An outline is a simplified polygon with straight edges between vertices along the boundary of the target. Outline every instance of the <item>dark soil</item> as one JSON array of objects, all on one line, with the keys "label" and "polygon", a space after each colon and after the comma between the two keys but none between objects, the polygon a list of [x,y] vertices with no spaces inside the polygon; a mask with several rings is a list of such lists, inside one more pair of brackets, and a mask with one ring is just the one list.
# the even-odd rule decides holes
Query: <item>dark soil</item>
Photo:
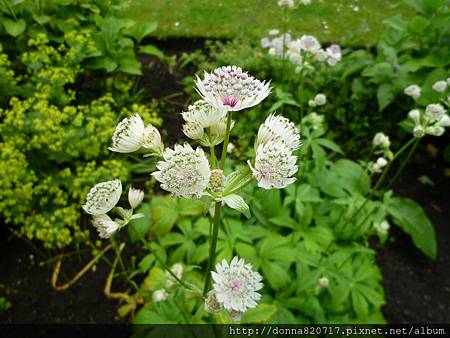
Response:
[{"label": "dark soil", "polygon": [[[377,249],[377,258],[382,271],[387,304],[382,308],[388,323],[450,323],[450,233],[449,214],[450,204],[448,193],[450,178],[444,171],[450,167],[450,163],[442,161],[442,152],[438,153],[436,158],[432,157],[425,146],[418,150],[413,161],[394,187],[396,194],[413,199],[423,207],[434,226],[438,244],[438,257],[434,262],[416,249],[409,236],[397,227],[393,227],[390,237],[391,241],[384,246]],[[425,175],[429,176],[434,185],[420,183],[418,178]],[[437,144],[441,150],[445,144],[441,139],[441,144]]]},{"label": "dark soil", "polygon": [[[394,190],[399,195],[411,198],[424,207],[436,230],[439,251],[437,261],[432,261],[415,248],[409,237],[396,227],[391,228],[390,241],[383,246],[375,245],[378,253],[378,261],[382,271],[387,304],[382,308],[388,323],[450,323],[450,231],[448,211],[450,207],[447,188],[450,180],[445,174],[445,170],[450,165],[442,160],[441,152],[434,158],[424,149],[419,149],[413,161],[395,185]],[[109,272],[107,263],[100,262],[95,271],[90,271],[68,290],[61,292],[54,291],[49,284],[53,265],[38,266],[42,260],[28,244],[10,235],[5,227],[0,226],[0,296],[5,296],[13,305],[10,309],[0,315],[0,323],[116,323],[124,321],[117,316],[118,301],[107,299],[103,292],[106,279]],[[176,93],[161,108],[161,114],[164,118],[164,129],[171,135],[179,135],[169,139],[170,143],[182,138],[180,128],[182,121],[179,113],[188,106],[190,95],[184,93],[181,81],[185,75],[194,73],[189,67],[180,72],[170,72],[163,63],[152,58],[142,58],[146,72],[140,84],[145,90],[144,95],[146,99],[160,99]],[[203,46],[203,41],[177,40],[159,43],[167,55],[178,54],[183,51],[192,51]],[[64,261],[60,279],[66,280],[72,276],[88,261],[88,257],[75,256]],[[426,174],[435,185],[425,185],[419,182],[418,178]],[[125,285],[113,285],[113,290],[124,291]],[[442,139],[441,144],[437,144],[437,149],[443,149]],[[30,259],[30,255],[34,255],[34,259]]]}]

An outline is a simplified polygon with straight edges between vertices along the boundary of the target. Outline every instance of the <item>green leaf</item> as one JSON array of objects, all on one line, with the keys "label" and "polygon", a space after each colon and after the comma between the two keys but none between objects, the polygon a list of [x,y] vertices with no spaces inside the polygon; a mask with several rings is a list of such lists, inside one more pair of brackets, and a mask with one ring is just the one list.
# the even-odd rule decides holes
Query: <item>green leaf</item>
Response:
[{"label": "green leaf", "polygon": [[150,309],[152,304],[148,304],[142,308],[133,319],[133,324],[167,324],[167,320],[159,315],[159,314]]},{"label": "green leaf", "polygon": [[322,146],[331,150],[338,153],[343,154],[343,152],[339,145],[328,139],[324,138],[318,138],[320,139],[315,139],[314,141]]},{"label": "green leaf", "polygon": [[270,318],[276,314],[277,310],[277,306],[276,306],[272,304],[260,304],[255,308],[249,309],[243,316],[240,322],[243,324],[264,323],[270,320]]},{"label": "green leaf", "polygon": [[23,33],[27,27],[26,23],[24,19],[20,19],[16,21],[7,18],[3,18],[3,24],[7,33],[12,36],[16,37]]},{"label": "green leaf", "polygon": [[174,225],[177,220],[178,216],[178,209],[177,200],[173,198],[167,197],[166,198],[154,199],[155,204],[151,212],[151,216],[153,223],[152,232],[159,234],[164,234],[170,231]]},{"label": "green leaf", "polygon": [[150,271],[147,277],[144,279],[143,286],[146,290],[153,291],[160,289],[165,287],[166,280],[166,276],[163,269],[162,269],[158,267],[153,267]]},{"label": "green leaf", "polygon": [[250,218],[250,209],[247,204],[241,196],[233,194],[232,194],[222,198],[222,199],[225,203],[227,205],[232,209],[236,210],[245,215],[245,217]]},{"label": "green leaf", "polygon": [[164,58],[164,53],[159,49],[155,46],[151,45],[144,45],[146,46],[141,46],[139,49],[139,53],[141,53],[154,56],[161,60],[165,59]]},{"label": "green leaf", "polygon": [[391,198],[388,202],[387,208],[395,223],[411,236],[414,244],[428,256],[435,259],[437,255],[437,244],[433,226],[422,208],[416,203],[413,200],[405,198]]},{"label": "green leaf", "polygon": [[155,258],[153,254],[147,254],[147,255],[143,257],[143,259],[139,262],[138,266],[140,271],[144,273],[145,272],[151,267],[155,260]]},{"label": "green leaf", "polygon": [[142,39],[157,29],[157,22],[138,22],[140,23],[136,23],[129,28],[125,31],[125,34],[134,38],[138,45],[142,40]]},{"label": "green leaf", "polygon": [[150,215],[151,213],[151,209],[149,204],[143,204],[135,213],[140,213],[145,216],[141,218],[131,220],[127,227],[129,239],[133,243],[138,241],[146,235],[150,229],[151,225],[151,219]]},{"label": "green leaf", "polygon": [[368,311],[369,307],[367,302],[363,294],[361,294],[358,290],[354,289],[352,289],[351,294],[351,296],[353,308],[356,314],[360,317],[364,318],[368,316]]},{"label": "green leaf", "polygon": [[127,55],[122,58],[119,63],[120,63],[119,66],[118,70],[128,74],[135,75],[142,75],[141,64],[135,57],[136,56],[129,56]]},{"label": "green leaf", "polygon": [[283,288],[287,286],[291,283],[291,279],[289,274],[287,270],[278,264],[274,262],[265,261],[261,265],[262,270],[264,275],[267,279],[270,286],[274,289],[278,290]]},{"label": "green leaf", "polygon": [[396,90],[394,85],[390,84],[382,84],[382,85],[378,87],[377,93],[378,107],[380,112],[382,111],[389,105],[393,102],[396,96]]}]

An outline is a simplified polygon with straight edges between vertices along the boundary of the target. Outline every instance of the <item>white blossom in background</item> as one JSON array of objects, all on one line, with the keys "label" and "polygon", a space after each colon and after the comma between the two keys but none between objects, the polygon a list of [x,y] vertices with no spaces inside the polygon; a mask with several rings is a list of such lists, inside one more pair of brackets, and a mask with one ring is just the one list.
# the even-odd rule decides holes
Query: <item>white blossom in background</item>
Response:
[{"label": "white blossom in background", "polygon": [[300,3],[304,5],[308,5],[311,4],[312,0],[300,0]]},{"label": "white blossom in background", "polygon": [[105,214],[115,207],[119,200],[121,196],[122,190],[122,185],[120,180],[117,179],[113,180],[99,183],[94,186],[87,195],[85,204],[81,207],[89,214],[94,215],[98,215]]},{"label": "white blossom in background", "polygon": [[326,104],[327,100],[326,96],[324,94],[320,93],[316,95],[314,99],[315,106],[321,106]]},{"label": "white blossom in background", "polygon": [[434,125],[425,128],[425,134],[427,134],[433,136],[438,136],[436,137],[442,136],[445,132],[445,128],[440,126]]},{"label": "white blossom in background", "polygon": [[269,143],[258,145],[256,152],[256,158],[254,168],[249,161],[248,163],[254,176],[258,182],[258,186],[265,189],[282,189],[295,182],[296,178],[292,177],[298,170],[296,163],[297,157],[293,155],[291,149],[282,143],[278,142],[267,142]]},{"label": "white blossom in background", "polygon": [[404,89],[404,94],[411,97],[415,100],[416,100],[420,97],[421,93],[421,88],[417,85],[414,84],[409,86]]},{"label": "white blossom in background", "polygon": [[[175,276],[179,279],[181,280],[182,276],[183,276],[184,268],[182,264],[180,263],[175,263],[170,269]],[[166,286],[169,287],[173,286],[176,282],[175,278],[167,271],[165,272],[166,276]]]},{"label": "white blossom in background", "polygon": [[330,45],[326,50],[326,52],[328,57],[327,59],[327,63],[331,66],[335,66],[338,62],[342,60],[342,55],[340,46],[336,44],[332,44],[334,45]]},{"label": "white blossom in background", "polygon": [[377,173],[381,173],[383,169],[388,163],[388,162],[384,157],[380,157],[375,161],[377,162],[372,163],[372,168],[373,172]]},{"label": "white blossom in background", "polygon": [[94,215],[92,222],[92,225],[95,227],[99,234],[99,237],[106,239],[110,238],[120,227],[118,223],[112,220],[109,216],[105,214],[100,214],[102,215]]},{"label": "white blossom in background", "polygon": [[144,197],[144,191],[130,187],[128,193],[128,200],[130,205],[132,209],[136,209],[142,202]]},{"label": "white blossom in background", "polygon": [[268,96],[271,90],[270,86],[270,82],[262,82],[245,72],[240,67],[234,66],[224,66],[214,70],[212,73],[205,72],[203,81],[198,76],[195,82],[199,93],[206,102],[218,109],[224,109],[227,111],[237,111],[252,107],[258,104]]},{"label": "white blossom in background", "polygon": [[326,276],[322,276],[319,280],[318,282],[320,287],[321,287],[325,288],[329,286],[329,280]]},{"label": "white blossom in background", "polygon": [[283,116],[279,115],[270,114],[265,121],[260,127],[258,133],[256,143],[256,148],[262,144],[266,144],[270,142],[281,142],[291,150],[295,150],[299,148],[301,144],[300,139],[300,135],[298,130],[293,122]]},{"label": "white blossom in background", "polygon": [[278,0],[278,6],[282,7],[285,6],[289,8],[293,8],[295,5],[295,4],[294,0]]},{"label": "white blossom in background", "polygon": [[441,93],[446,91],[447,87],[447,82],[443,80],[442,81],[438,81],[433,84],[432,89],[437,92],[439,92]]},{"label": "white blossom in background", "polygon": [[374,137],[373,141],[372,142],[374,147],[389,148],[391,143],[390,144],[390,140],[388,136],[381,132],[378,132]]},{"label": "white blossom in background", "polygon": [[310,53],[314,54],[320,50],[321,49],[321,45],[319,41],[314,36],[310,35],[303,35],[298,41],[298,46],[300,49]]},{"label": "white blossom in background", "polygon": [[431,122],[435,122],[438,121],[445,115],[446,111],[444,107],[440,104],[428,104],[425,110],[425,115]]},{"label": "white blossom in background", "polygon": [[220,263],[216,264],[216,271],[211,271],[213,282],[213,288],[217,302],[230,312],[245,313],[249,308],[253,308],[257,306],[257,301],[262,297],[258,292],[263,286],[262,282],[262,277],[259,273],[252,270],[252,264],[246,264],[244,260],[234,257],[229,265],[225,259]]},{"label": "white blossom in background", "polygon": [[277,29],[273,29],[269,31],[269,35],[274,36],[280,34],[280,31]]},{"label": "white blossom in background", "polygon": [[377,232],[381,235],[387,235],[390,228],[390,224],[386,221],[383,221],[379,223],[374,223],[374,227]]},{"label": "white blossom in background", "polygon": [[152,295],[152,298],[154,302],[161,302],[165,301],[168,297],[168,295],[165,289],[161,289],[154,291]]},{"label": "white blossom in background", "polygon": [[170,192],[177,196],[184,197],[200,197],[203,193],[208,184],[211,173],[208,161],[203,150],[199,147],[195,150],[188,144],[183,145],[175,145],[174,149],[166,148],[163,153],[163,161],[159,161],[157,164],[158,171],[152,173],[152,176],[161,183],[161,188]]},{"label": "white blossom in background", "polygon": [[412,109],[408,114],[408,117],[412,120],[414,121],[415,125],[417,125],[421,123],[421,114],[420,110],[416,109]]}]

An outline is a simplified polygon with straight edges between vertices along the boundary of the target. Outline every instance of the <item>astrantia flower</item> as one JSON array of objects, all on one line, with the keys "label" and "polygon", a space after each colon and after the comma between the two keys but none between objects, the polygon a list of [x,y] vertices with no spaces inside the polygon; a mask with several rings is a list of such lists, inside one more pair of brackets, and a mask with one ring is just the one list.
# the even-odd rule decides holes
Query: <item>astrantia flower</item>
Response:
[{"label": "astrantia flower", "polygon": [[446,111],[442,105],[440,104],[430,104],[426,107],[425,112],[425,114],[432,122],[440,120],[444,115]]},{"label": "astrantia flower", "polygon": [[278,2],[278,6],[282,6],[280,7],[287,6],[289,8],[293,8],[295,4],[294,0],[279,0]]},{"label": "astrantia flower", "polygon": [[204,100],[205,100],[211,105],[218,109],[225,109],[228,111],[237,111],[254,106],[258,104],[270,94],[270,82],[266,83],[258,80],[251,76],[247,72],[243,72],[241,68],[236,66],[225,66],[216,69],[211,73],[205,72],[205,78],[202,80],[197,76],[196,84],[198,91]]},{"label": "astrantia flower", "polygon": [[432,89],[437,92],[444,92],[447,88],[447,82],[445,81],[438,81],[433,84]]},{"label": "astrantia flower", "polygon": [[211,173],[208,161],[202,149],[198,147],[195,151],[188,143],[184,145],[175,145],[173,150],[168,148],[164,150],[163,155],[164,160],[157,163],[157,167],[159,171],[154,172],[152,175],[161,183],[161,187],[177,196],[186,197],[201,196],[208,184]]},{"label": "astrantia flower", "polygon": [[386,221],[385,221],[378,223],[374,223],[374,227],[377,232],[381,235],[386,235],[388,232],[390,228],[390,224]]},{"label": "astrantia flower", "polygon": [[255,166],[253,168],[249,161],[249,164],[254,176],[258,182],[258,186],[265,189],[282,189],[293,183],[296,179],[292,176],[297,172],[298,168],[296,164],[297,157],[292,155],[291,148],[280,142],[267,142],[269,143],[259,145],[256,154]]},{"label": "astrantia flower", "polygon": [[257,301],[262,297],[257,291],[263,287],[262,280],[262,276],[257,272],[253,272],[251,264],[245,264],[245,260],[234,257],[229,265],[226,260],[224,260],[216,265],[216,271],[211,272],[213,281],[213,287],[217,301],[228,311],[246,312],[248,308],[253,308],[257,306]]},{"label": "astrantia flower", "polygon": [[260,127],[258,133],[256,144],[256,148],[261,144],[265,144],[269,142],[281,142],[285,145],[292,150],[298,149],[301,145],[299,132],[294,123],[288,119],[280,115],[271,114]]},{"label": "astrantia flower", "polygon": [[421,93],[421,88],[417,85],[411,85],[407,87],[406,87],[404,91],[405,95],[407,95],[411,97],[415,100],[416,100],[420,97]]},{"label": "astrantia flower", "polygon": [[128,194],[128,200],[130,205],[132,209],[135,209],[141,204],[144,197],[144,191],[130,187]]},{"label": "astrantia flower", "polygon": [[300,38],[299,43],[299,45],[300,49],[301,49],[314,54],[315,53],[319,50],[321,49],[321,45],[319,41],[313,36],[309,35],[304,35]]},{"label": "astrantia flower", "polygon": [[151,150],[160,155],[164,147],[159,131],[152,125],[150,124],[145,127],[144,132],[143,138],[142,147],[146,149]]},{"label": "astrantia flower", "polygon": [[184,134],[188,137],[194,140],[198,140],[202,139],[205,135],[204,127],[203,129],[200,124],[196,122],[188,122],[183,125],[182,129]]},{"label": "astrantia flower", "polygon": [[314,101],[315,105],[318,106],[325,105],[327,101],[326,96],[324,94],[320,93],[315,96]]},{"label": "astrantia flower", "polygon": [[145,127],[143,122],[139,114],[135,114],[135,115],[127,117],[120,122],[117,126],[113,135],[112,140],[112,145],[109,149],[116,152],[123,153],[130,153],[136,151],[141,148],[144,140],[144,133]]},{"label": "astrantia flower", "polygon": [[115,179],[115,180],[104,182],[99,183],[94,186],[87,195],[86,202],[82,207],[88,214],[95,215],[105,214],[111,210],[118,202],[121,196],[122,190],[122,185],[119,179]]},{"label": "astrantia flower", "polygon": [[99,234],[99,237],[106,239],[110,238],[119,228],[120,227],[118,223],[112,220],[109,216],[105,214],[100,214],[102,215],[95,215],[93,218],[92,223],[93,225],[97,230]]},{"label": "astrantia flower", "polygon": [[385,133],[378,132],[374,137],[373,141],[372,142],[375,147],[389,148],[390,144],[390,142],[389,137],[384,134]]},{"label": "astrantia flower", "polygon": [[182,115],[183,119],[187,122],[194,122],[203,128],[209,127],[217,123],[220,119],[226,115],[226,111],[222,109],[218,109],[212,106],[204,100],[199,100],[189,106],[187,112],[183,112]]},{"label": "astrantia flower", "polygon": [[372,168],[373,172],[378,173],[380,173],[385,166],[386,166],[388,162],[385,158],[381,157],[379,157],[376,162],[372,163]]},{"label": "astrantia flower", "polygon": [[342,58],[341,49],[339,45],[333,44],[326,49],[326,52],[328,56],[327,61],[330,66],[332,66],[336,65],[337,62],[341,61]]},{"label": "astrantia flower", "polygon": [[161,289],[154,291],[152,295],[152,298],[154,302],[161,302],[166,300],[168,296],[168,295],[165,289]]}]

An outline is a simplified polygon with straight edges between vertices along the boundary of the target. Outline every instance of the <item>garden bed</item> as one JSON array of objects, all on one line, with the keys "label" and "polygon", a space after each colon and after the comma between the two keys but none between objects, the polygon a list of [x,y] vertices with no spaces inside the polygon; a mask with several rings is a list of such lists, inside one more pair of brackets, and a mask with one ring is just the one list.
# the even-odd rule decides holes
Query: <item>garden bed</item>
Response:
[{"label": "garden bed", "polygon": [[[394,323],[441,323],[450,321],[450,290],[449,286],[450,266],[450,232],[446,210],[450,208],[445,188],[449,183],[449,178],[445,174],[446,163],[422,150],[423,156],[417,156],[397,183],[395,189],[400,195],[409,197],[420,203],[426,210],[435,227],[439,248],[437,261],[433,262],[416,249],[408,236],[396,228],[392,229],[392,239],[382,247],[374,242],[378,254],[377,258],[382,271],[387,303],[383,309],[387,321]],[[0,286],[2,291],[13,306],[0,316],[0,321],[8,323],[108,323],[125,321],[117,316],[117,302],[106,297],[103,292],[108,272],[108,265],[101,262],[97,266],[95,272],[90,271],[68,290],[63,292],[54,291],[49,283],[53,264],[39,266],[42,260],[28,244],[11,236],[5,227],[1,227],[0,258]],[[164,129],[171,135],[179,135],[181,118],[177,113],[186,105],[187,99],[182,91],[183,87],[179,82],[184,74],[174,75],[168,72],[166,66],[151,59],[143,59],[144,64],[151,63],[150,71],[145,74],[141,84],[146,90],[145,95],[149,98],[160,98],[177,93],[166,105],[161,113],[164,119]],[[64,260],[61,278],[66,279],[74,274],[88,261],[88,257],[73,256]],[[162,44],[169,55],[184,50],[198,47],[203,42],[193,42],[186,40],[184,44],[179,42]],[[433,186],[420,183],[417,178],[426,174],[434,184]],[[126,286],[118,284],[112,288],[122,291]],[[442,151],[444,143],[439,143],[436,148]],[[180,137],[174,136],[170,142]],[[125,254],[130,254],[127,247]]]}]

